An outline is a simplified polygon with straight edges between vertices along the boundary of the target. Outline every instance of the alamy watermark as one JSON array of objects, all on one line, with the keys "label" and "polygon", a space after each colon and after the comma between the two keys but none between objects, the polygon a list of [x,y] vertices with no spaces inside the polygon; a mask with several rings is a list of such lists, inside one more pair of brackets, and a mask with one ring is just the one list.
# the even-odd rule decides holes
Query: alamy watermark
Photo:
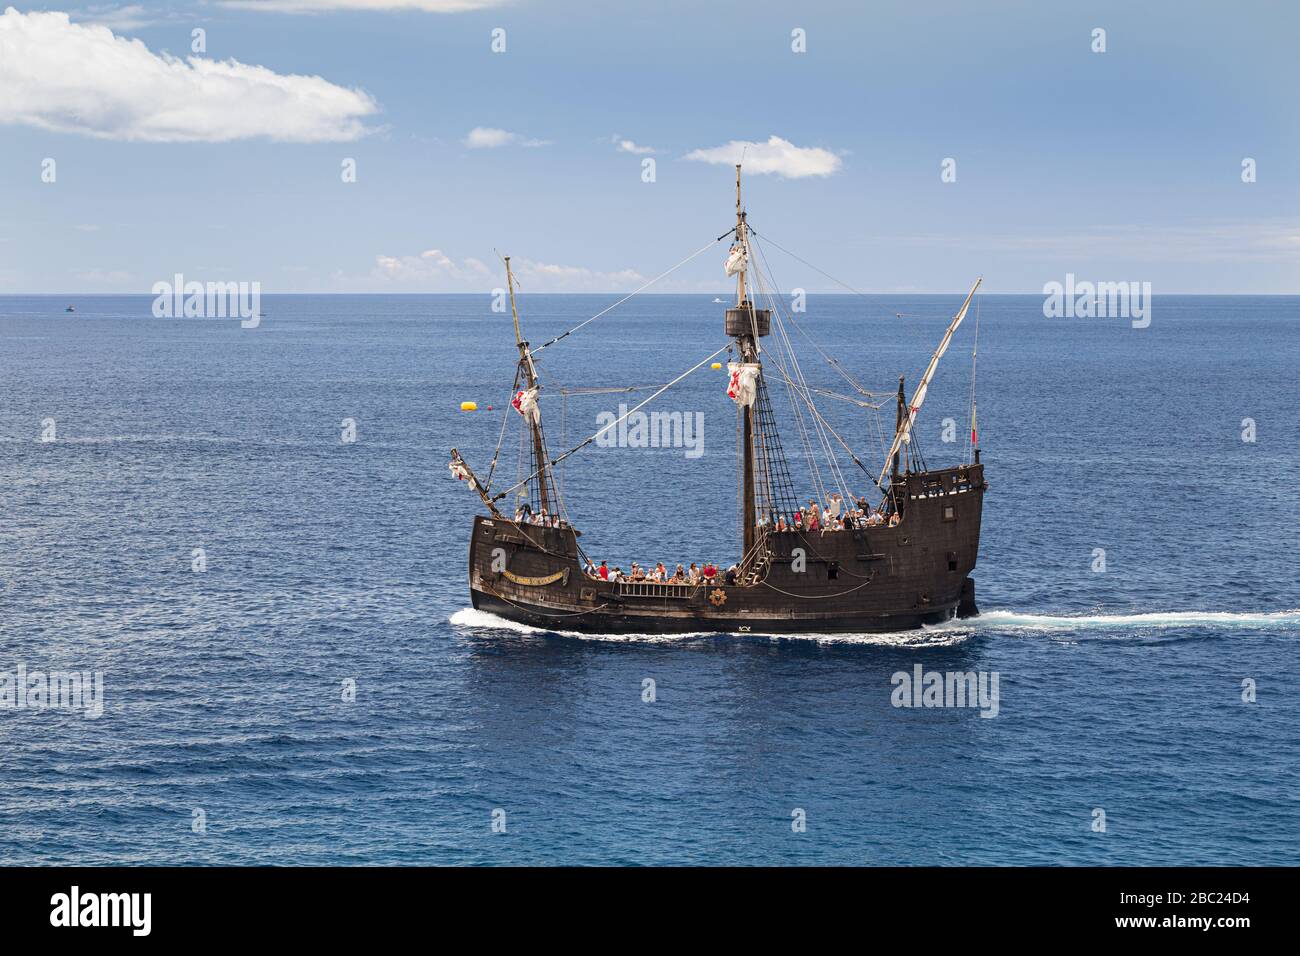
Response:
[{"label": "alamy watermark", "polygon": [[1043,313],[1046,318],[1132,318],[1132,328],[1146,329],[1151,323],[1151,283],[1134,281],[1104,282],[1078,281],[1073,273],[1067,273],[1065,282],[1049,281],[1043,285],[1044,300]]},{"label": "alamy watermark", "polygon": [[921,664],[915,664],[911,674],[905,671],[895,672],[890,679],[894,689],[891,694],[891,704],[897,708],[943,708],[962,707],[979,708],[981,718],[995,718],[999,712],[999,672],[950,672],[924,671]]},{"label": "alamy watermark", "polygon": [[600,447],[653,448],[685,448],[685,457],[692,460],[701,457],[704,451],[704,412],[628,411],[627,404],[620,404],[617,412],[604,411],[597,414],[596,422],[599,429],[594,442]]},{"label": "alamy watermark", "polygon": [[186,281],[181,273],[176,273],[173,282],[159,281],[152,286],[151,292],[155,297],[151,313],[157,318],[240,318],[242,328],[257,328],[261,321],[260,300],[261,295],[260,282],[211,282]]},{"label": "alamy watermark", "polygon": [[87,719],[96,719],[104,713],[104,684],[103,673],[99,671],[28,671],[26,664],[19,663],[14,671],[0,671],[0,710],[42,710],[57,709],[81,711]]},{"label": "alamy watermark", "polygon": [[152,894],[147,892],[98,893],[81,891],[78,885],[72,885],[68,893],[56,893],[50,899],[51,911],[49,919],[50,925],[57,928],[98,927],[122,927],[131,929],[133,936],[140,937],[149,936],[151,931]]}]

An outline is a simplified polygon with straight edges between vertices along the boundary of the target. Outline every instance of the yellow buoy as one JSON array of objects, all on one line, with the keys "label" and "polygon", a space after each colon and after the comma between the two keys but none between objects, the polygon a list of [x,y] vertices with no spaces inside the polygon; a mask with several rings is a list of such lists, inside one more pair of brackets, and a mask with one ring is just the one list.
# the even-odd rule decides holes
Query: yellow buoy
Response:
[{"label": "yellow buoy", "polygon": [[721,369],[722,365],[718,362],[711,363],[711,368],[715,370]]},{"label": "yellow buoy", "polygon": [[476,402],[472,401],[465,401],[461,403],[460,407],[462,411],[476,411],[478,407]]}]

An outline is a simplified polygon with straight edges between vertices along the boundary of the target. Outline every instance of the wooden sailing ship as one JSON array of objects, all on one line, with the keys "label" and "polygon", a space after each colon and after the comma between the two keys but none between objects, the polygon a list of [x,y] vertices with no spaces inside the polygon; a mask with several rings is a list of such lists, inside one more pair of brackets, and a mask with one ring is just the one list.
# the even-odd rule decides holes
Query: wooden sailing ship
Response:
[{"label": "wooden sailing ship", "polygon": [[[488,513],[474,518],[469,547],[469,587],[474,608],[549,630],[608,633],[833,633],[904,630],[976,614],[972,573],[977,561],[985,480],[975,430],[973,365],[969,461],[929,471],[913,448],[913,426],[939,361],[967,313],[981,281],[977,280],[950,324],[909,402],[899,379],[892,439],[878,478],[815,408],[813,389],[799,371],[792,349],[778,363],[764,365],[765,341],[781,321],[782,301],[768,293],[752,253],[754,235],[741,201],[741,166],[736,166],[736,225],[714,243],[733,239],[726,268],[737,280],[736,305],[725,311],[725,331],[731,342],[627,412],[634,412],[726,350],[732,353],[728,394],[737,402],[741,529],[740,553],[733,568],[706,579],[670,582],[611,578],[589,561],[556,488],[555,466],[617,424],[612,422],[574,448],[551,458],[543,430],[535,355],[570,332],[532,350],[521,332],[509,259],[505,260],[519,358],[509,417],[518,413],[527,432],[528,476],[494,495],[491,485],[496,459],[483,482],[453,448],[450,471],[479,495]],[[767,384],[770,369],[810,411],[810,422],[826,431],[875,487],[876,504],[847,490],[837,499],[850,507],[829,502],[815,517],[796,496],[772,411]],[[512,497],[518,504],[509,516],[497,504]],[[856,500],[868,505],[865,513],[851,506]]]}]

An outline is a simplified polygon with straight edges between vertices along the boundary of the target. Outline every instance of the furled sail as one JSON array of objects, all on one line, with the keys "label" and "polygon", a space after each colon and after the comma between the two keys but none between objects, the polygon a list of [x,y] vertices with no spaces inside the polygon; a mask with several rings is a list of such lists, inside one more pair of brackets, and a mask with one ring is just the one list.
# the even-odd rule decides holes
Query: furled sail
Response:
[{"label": "furled sail", "polygon": [[540,418],[540,410],[537,400],[538,388],[532,387],[518,392],[510,404],[527,420],[537,424]]},{"label": "furled sail", "polygon": [[471,490],[478,491],[478,484],[463,462],[457,458],[453,458],[449,464],[449,469],[454,477],[458,480],[466,481]]},{"label": "furled sail", "polygon": [[896,434],[885,460],[885,464],[877,484],[883,484],[894,456],[903,444],[910,441],[910,433],[914,424],[940,360],[946,351],[954,334],[966,315],[974,295],[982,281],[982,276],[976,280],[959,311],[954,317],[932,357],[908,406],[908,412]]},{"label": "furled sail", "polygon": [[736,243],[731,249],[725,264],[725,272],[727,276],[732,276],[744,270],[746,265],[746,255],[743,245]]},{"label": "furled sail", "polygon": [[753,405],[757,392],[757,377],[761,366],[756,363],[742,363],[730,362],[728,366],[729,375],[728,396],[740,406],[749,407]]}]

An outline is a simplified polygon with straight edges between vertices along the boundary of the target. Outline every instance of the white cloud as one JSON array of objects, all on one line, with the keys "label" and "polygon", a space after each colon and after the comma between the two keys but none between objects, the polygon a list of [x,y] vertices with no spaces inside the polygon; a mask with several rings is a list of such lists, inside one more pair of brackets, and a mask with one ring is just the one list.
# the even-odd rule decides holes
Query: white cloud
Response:
[{"label": "white cloud", "polygon": [[695,150],[686,155],[684,159],[717,164],[734,165],[743,161],[745,173],[773,174],[786,178],[800,178],[812,176],[829,176],[838,171],[842,164],[839,156],[825,149],[814,147],[798,147],[789,141],[774,135],[765,143],[734,140],[722,146]]},{"label": "white cloud", "polygon": [[474,149],[497,148],[509,145],[518,145],[526,147],[537,147],[550,145],[549,141],[527,138],[520,134],[497,128],[485,127],[476,127],[468,133],[463,142],[466,147]]},{"label": "white cloud", "polygon": [[[370,277],[388,283],[418,285],[427,289],[481,291],[505,285],[504,268],[490,269],[480,259],[470,258],[455,260],[439,249],[431,249],[416,255],[398,256],[378,255]],[[580,267],[546,263],[517,257],[512,259],[512,269],[520,288],[530,291],[599,291],[630,290],[645,284],[646,278],[632,268],[609,272]]]},{"label": "white cloud", "polygon": [[91,5],[80,11],[73,11],[70,15],[79,22],[91,23],[104,26],[117,31],[127,31],[136,30],[159,22],[159,18],[146,12],[143,6],[136,4],[124,5]]},{"label": "white cloud", "polygon": [[10,6],[0,20],[0,123],[22,124],[56,132],[73,132],[100,138],[150,142],[221,142],[258,137],[287,142],[352,141],[370,132],[361,119],[378,112],[378,104],[365,92],[332,84],[319,76],[283,75],[261,66],[195,57],[184,59],[151,52],[142,41],[115,36],[108,27],[70,22],[66,12],[21,13]]},{"label": "white cloud", "polygon": [[616,149],[620,152],[642,155],[657,152],[654,148],[646,146],[642,146],[629,139],[621,138],[616,135],[612,139],[616,146]]},{"label": "white cloud", "polygon": [[646,277],[631,268],[612,272],[594,270],[587,268],[544,263],[526,259],[512,260],[513,271],[521,280],[521,287],[530,288],[534,291],[611,291],[637,288],[647,282]]},{"label": "white cloud", "polygon": [[435,280],[448,280],[463,282],[491,277],[491,272],[480,260],[469,258],[456,262],[439,249],[431,249],[416,255],[397,257],[382,255],[376,256],[376,264],[371,274],[376,278],[400,282]]},{"label": "white cloud", "polygon": [[284,13],[311,13],[341,10],[383,11],[418,11],[436,13],[460,13],[492,8],[504,5],[509,0],[219,0],[219,6]]}]

